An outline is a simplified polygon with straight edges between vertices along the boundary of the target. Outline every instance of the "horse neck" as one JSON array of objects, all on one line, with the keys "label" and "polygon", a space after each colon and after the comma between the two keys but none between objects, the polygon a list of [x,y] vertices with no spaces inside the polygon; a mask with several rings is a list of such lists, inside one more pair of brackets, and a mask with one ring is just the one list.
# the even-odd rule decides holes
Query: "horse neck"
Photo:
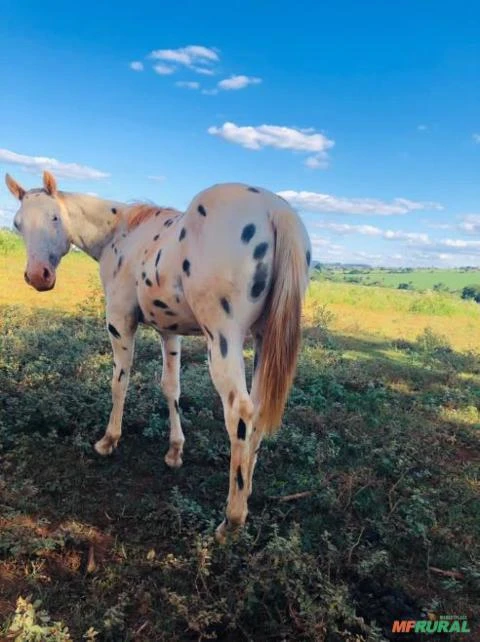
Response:
[{"label": "horse neck", "polygon": [[123,204],[116,201],[105,200],[89,195],[63,192],[61,196],[67,215],[71,242],[93,258],[99,260],[104,248],[111,240],[113,236],[117,216]]}]

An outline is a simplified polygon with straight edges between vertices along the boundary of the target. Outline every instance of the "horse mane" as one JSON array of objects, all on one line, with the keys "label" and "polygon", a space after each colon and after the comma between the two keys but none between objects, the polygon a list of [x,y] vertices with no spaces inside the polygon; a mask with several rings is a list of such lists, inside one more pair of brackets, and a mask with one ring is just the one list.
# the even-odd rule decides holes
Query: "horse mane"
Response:
[{"label": "horse mane", "polygon": [[131,231],[145,222],[156,216],[163,216],[170,215],[177,212],[174,208],[168,207],[162,207],[155,204],[141,203],[135,203],[122,210],[120,219],[122,219],[127,231]]}]

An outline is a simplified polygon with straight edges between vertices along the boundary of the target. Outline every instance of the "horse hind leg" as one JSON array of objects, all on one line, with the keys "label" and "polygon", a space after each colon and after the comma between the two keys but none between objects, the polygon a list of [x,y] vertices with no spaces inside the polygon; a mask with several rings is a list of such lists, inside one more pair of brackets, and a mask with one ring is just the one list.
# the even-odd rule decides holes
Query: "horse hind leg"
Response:
[{"label": "horse hind leg", "polygon": [[250,436],[249,453],[246,484],[247,486],[247,497],[251,496],[253,485],[253,475],[263,435],[262,431],[255,424],[260,412],[259,385],[259,366],[262,356],[262,351],[263,335],[261,330],[257,329],[254,334],[254,345],[255,349],[254,356],[252,382],[250,396],[253,404],[254,412],[253,429]]},{"label": "horse hind leg", "polygon": [[231,325],[228,332],[209,330],[208,341],[210,353],[209,365],[212,381],[222,400],[225,422],[230,441],[231,453],[230,461],[229,488],[225,518],[216,531],[217,541],[224,542],[228,531],[233,531],[245,523],[248,512],[247,501],[250,436],[253,428],[253,404],[247,390],[242,349],[243,345],[243,335]]}]

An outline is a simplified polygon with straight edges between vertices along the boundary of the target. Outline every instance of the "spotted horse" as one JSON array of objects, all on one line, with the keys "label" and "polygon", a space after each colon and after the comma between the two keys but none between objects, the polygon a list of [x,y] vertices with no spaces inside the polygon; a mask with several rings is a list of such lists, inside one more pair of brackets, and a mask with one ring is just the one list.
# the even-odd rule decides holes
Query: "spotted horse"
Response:
[{"label": "spotted horse", "polygon": [[[155,327],[161,336],[163,361],[161,386],[169,406],[170,442],[165,461],[169,467],[181,466],[184,440],[179,411],[181,335],[203,334],[207,340],[209,372],[222,401],[231,450],[228,500],[225,518],[216,531],[218,541],[244,524],[248,512],[247,502],[252,490],[252,478],[261,439],[278,428],[295,371],[300,342],[302,304],[307,285],[312,244],[300,218],[285,200],[267,190],[240,184],[216,184],[195,196],[185,212],[144,204],[128,205],[87,195],[58,191],[54,175],[44,172],[43,188],[26,190],[7,174],[5,183],[21,204],[13,222],[26,244],[28,259],[24,279],[37,290],[51,290],[55,285],[56,267],[73,244],[98,261],[106,300],[106,323],[113,350],[112,408],[105,434],[94,446],[98,454],[109,455],[121,437],[122,417],[134,350],[134,338],[139,322]],[[244,339],[249,331],[254,335],[255,353],[251,391],[247,390],[243,352]]]}]

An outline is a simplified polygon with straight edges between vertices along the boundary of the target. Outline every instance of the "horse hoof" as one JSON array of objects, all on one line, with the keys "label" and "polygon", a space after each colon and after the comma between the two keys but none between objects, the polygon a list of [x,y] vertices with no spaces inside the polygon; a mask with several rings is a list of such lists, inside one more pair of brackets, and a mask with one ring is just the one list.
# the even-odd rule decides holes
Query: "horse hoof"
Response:
[{"label": "horse hoof", "polygon": [[107,456],[111,454],[113,450],[117,445],[117,442],[113,440],[110,436],[104,436],[103,438],[95,443],[94,448],[97,453],[103,456]]},{"label": "horse hoof", "polygon": [[217,528],[215,532],[215,538],[218,544],[223,545],[226,543],[228,530],[226,521],[224,520]]},{"label": "horse hoof", "polygon": [[183,462],[181,455],[177,452],[171,453],[170,451],[165,455],[164,460],[167,465],[168,466],[173,469],[178,468],[182,466]]},{"label": "horse hoof", "polygon": [[227,538],[228,539],[235,541],[238,537],[242,527],[240,524],[234,526],[229,522],[227,520],[223,520],[221,524],[217,528],[215,532],[215,538],[218,544],[223,545],[227,542]]}]

